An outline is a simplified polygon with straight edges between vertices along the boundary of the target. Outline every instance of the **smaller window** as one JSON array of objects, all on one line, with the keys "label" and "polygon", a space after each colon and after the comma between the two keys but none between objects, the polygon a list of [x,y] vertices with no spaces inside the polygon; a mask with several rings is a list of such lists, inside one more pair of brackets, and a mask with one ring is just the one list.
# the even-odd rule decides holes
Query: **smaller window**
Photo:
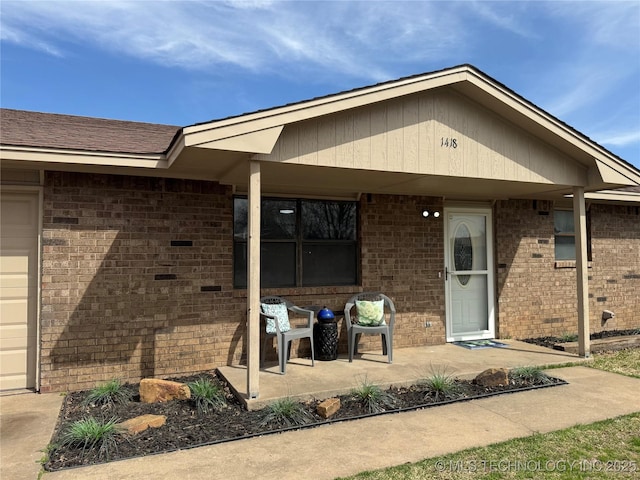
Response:
[{"label": "smaller window", "polygon": [[[576,260],[575,229],[573,211],[569,210],[554,210],[554,228],[555,250],[555,261],[572,260]],[[589,261],[591,261],[591,243],[590,220],[590,216],[587,212],[587,256]]]}]

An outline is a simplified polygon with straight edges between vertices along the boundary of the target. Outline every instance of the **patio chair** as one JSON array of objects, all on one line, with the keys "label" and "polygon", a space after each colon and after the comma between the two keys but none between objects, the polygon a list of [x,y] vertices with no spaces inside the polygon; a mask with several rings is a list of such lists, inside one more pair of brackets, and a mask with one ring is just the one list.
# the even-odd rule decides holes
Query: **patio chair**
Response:
[{"label": "patio chair", "polygon": [[[281,375],[286,373],[286,365],[290,357],[291,341],[296,339],[309,338],[311,346],[311,352],[312,366],[315,366],[313,334],[314,311],[298,307],[283,298],[275,296],[267,296],[260,299],[261,305],[260,317],[265,319],[265,336],[263,342],[261,358],[261,366],[264,366],[265,361],[267,341],[272,338],[276,337],[280,371]],[[299,314],[307,317],[307,324],[303,327],[291,327],[289,320],[289,312]]]},{"label": "patio chair", "polygon": [[[380,292],[366,292],[355,295],[345,304],[344,315],[347,332],[349,356],[349,362],[353,361],[354,352],[357,353],[357,345],[362,334],[381,334],[383,355],[388,355],[388,363],[392,363],[393,357],[393,330],[396,312],[394,304],[390,298]],[[355,308],[355,316],[353,311]]]}]

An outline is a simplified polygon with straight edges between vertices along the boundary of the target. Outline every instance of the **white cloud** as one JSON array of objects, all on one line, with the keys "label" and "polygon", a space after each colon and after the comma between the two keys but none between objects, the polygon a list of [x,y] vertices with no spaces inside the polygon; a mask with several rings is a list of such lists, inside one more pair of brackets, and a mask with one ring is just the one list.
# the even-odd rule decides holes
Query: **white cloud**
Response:
[{"label": "white cloud", "polygon": [[61,51],[53,45],[49,43],[37,38],[18,28],[15,28],[10,25],[3,25],[0,29],[0,38],[1,40],[35,49],[57,57],[62,57],[63,55]]},{"label": "white cloud", "polygon": [[546,4],[551,14],[562,17],[564,21],[569,22],[584,32],[583,41],[587,43],[607,46],[627,51],[640,51],[640,2],[626,0],[618,1],[595,1],[565,2],[557,1]]},{"label": "white cloud", "polygon": [[618,147],[624,147],[636,144],[640,144],[640,131],[636,129],[632,130],[633,131],[603,133],[596,136],[598,143],[602,143],[604,145],[610,145]]},{"label": "white cloud", "polygon": [[557,117],[565,117],[588,105],[595,103],[601,98],[606,95],[611,85],[616,83],[616,73],[597,68],[591,64],[586,67],[580,66],[572,66],[562,69],[556,69],[555,74],[559,80],[555,85],[551,84],[553,92],[549,92],[549,98],[545,109]]},{"label": "white cloud", "polygon": [[539,38],[540,35],[531,27],[526,25],[527,19],[526,11],[521,8],[527,5],[525,2],[490,2],[474,0],[468,4],[473,12],[493,25],[522,37],[529,38]]},{"label": "white cloud", "polygon": [[[79,46],[98,55],[106,53],[186,71],[185,79],[237,82],[237,98],[246,98],[249,109],[257,94],[244,88],[236,73],[251,73],[301,88],[306,83],[327,83],[339,90],[462,63],[472,63],[558,117],[584,131],[612,132],[618,128],[629,133],[640,129],[637,112],[640,107],[640,94],[636,89],[640,76],[640,1],[577,2],[389,1],[289,1],[267,0],[185,1],[104,0],[100,1],[0,0],[0,32],[3,44],[13,43],[59,57],[78,55]],[[633,134],[613,134],[593,137],[607,139],[611,145],[634,143]]]},{"label": "white cloud", "polygon": [[123,54],[164,65],[203,70],[220,65],[229,65],[252,71],[278,71],[299,61],[296,68],[331,69],[336,73],[352,75],[377,81],[392,78],[393,74],[382,66],[386,63],[443,58],[464,43],[465,35],[454,12],[461,5],[423,2],[292,2],[252,1],[200,2],[88,1],[83,2],[63,1],[17,1],[4,0],[1,19],[4,40],[59,55],[63,54],[69,40],[79,44],[94,45],[116,54]]}]

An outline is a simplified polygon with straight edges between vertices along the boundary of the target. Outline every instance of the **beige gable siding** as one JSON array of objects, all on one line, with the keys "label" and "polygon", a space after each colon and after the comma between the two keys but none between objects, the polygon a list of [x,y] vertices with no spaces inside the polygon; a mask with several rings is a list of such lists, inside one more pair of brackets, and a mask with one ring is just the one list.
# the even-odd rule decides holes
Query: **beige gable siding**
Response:
[{"label": "beige gable siding", "polygon": [[[586,184],[586,168],[477,104],[450,90],[440,89],[286,126],[272,153],[257,156],[262,160],[318,166],[469,177],[573,185]],[[448,147],[442,143],[455,140],[456,148]]]}]

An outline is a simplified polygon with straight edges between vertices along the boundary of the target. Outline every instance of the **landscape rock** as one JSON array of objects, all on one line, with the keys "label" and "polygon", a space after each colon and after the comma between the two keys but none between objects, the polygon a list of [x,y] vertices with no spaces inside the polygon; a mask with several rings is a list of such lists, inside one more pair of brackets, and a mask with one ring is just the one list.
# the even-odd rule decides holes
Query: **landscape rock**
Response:
[{"label": "landscape rock", "polygon": [[330,398],[325,400],[318,405],[316,410],[319,415],[324,418],[328,418],[334,414],[340,409],[341,405],[339,398]]},{"label": "landscape rock", "polygon": [[126,421],[118,424],[118,428],[123,430],[132,435],[142,432],[150,428],[157,428],[163,426],[166,422],[166,415],[158,415],[146,414]]},{"label": "landscape rock", "polygon": [[508,375],[509,373],[508,369],[504,368],[491,368],[482,372],[475,378],[474,382],[479,385],[487,387],[492,387],[508,385],[509,381]]},{"label": "landscape rock", "polygon": [[140,383],[139,391],[140,395],[140,401],[144,403],[157,403],[175,400],[185,400],[190,398],[190,388],[185,384],[171,381],[156,379],[143,379]]}]

